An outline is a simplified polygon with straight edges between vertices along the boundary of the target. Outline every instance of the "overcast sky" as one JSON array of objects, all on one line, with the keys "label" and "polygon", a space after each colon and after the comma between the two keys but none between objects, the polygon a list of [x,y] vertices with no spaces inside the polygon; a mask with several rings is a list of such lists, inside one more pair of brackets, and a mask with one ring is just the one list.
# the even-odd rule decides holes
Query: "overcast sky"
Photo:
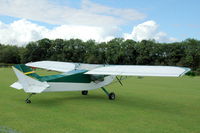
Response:
[{"label": "overcast sky", "polygon": [[200,39],[200,18],[198,17],[200,1],[196,0],[130,0],[0,0],[0,43],[7,44],[11,44],[24,45],[31,41],[35,41],[44,38],[54,39],[59,38],[65,39],[78,38],[87,41],[85,40],[93,39],[99,42],[104,41],[108,41],[116,37],[122,37],[126,39],[132,39],[136,41],[140,41],[144,39],[154,39],[160,42],[168,42],[181,41],[187,38],[191,38]]}]

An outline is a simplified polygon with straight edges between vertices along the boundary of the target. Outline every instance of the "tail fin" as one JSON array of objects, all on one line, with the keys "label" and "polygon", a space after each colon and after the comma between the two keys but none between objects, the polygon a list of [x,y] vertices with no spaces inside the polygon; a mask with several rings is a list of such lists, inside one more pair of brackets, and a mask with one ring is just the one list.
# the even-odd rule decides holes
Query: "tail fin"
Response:
[{"label": "tail fin", "polygon": [[19,64],[14,66],[12,66],[22,72],[26,75],[30,76],[37,79],[40,79],[40,76],[39,75],[34,72],[36,71],[33,71],[33,69],[23,64]]},{"label": "tail fin", "polygon": [[40,76],[35,73],[34,72],[31,68],[22,64],[18,65],[16,65],[12,67],[18,79],[18,82],[16,82],[10,86],[17,89],[21,89],[23,88],[25,92],[30,93],[40,93],[48,87],[49,87],[49,83],[48,85],[47,82],[43,82],[39,81]]}]

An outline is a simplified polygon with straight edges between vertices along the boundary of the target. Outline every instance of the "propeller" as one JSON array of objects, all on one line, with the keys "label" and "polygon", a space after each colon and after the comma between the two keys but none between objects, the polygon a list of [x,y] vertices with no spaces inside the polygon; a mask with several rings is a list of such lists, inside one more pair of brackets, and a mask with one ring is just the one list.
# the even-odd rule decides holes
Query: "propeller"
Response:
[{"label": "propeller", "polygon": [[121,79],[122,75],[120,78],[120,80],[116,75],[116,78],[121,85],[122,87],[123,85],[121,81]]}]

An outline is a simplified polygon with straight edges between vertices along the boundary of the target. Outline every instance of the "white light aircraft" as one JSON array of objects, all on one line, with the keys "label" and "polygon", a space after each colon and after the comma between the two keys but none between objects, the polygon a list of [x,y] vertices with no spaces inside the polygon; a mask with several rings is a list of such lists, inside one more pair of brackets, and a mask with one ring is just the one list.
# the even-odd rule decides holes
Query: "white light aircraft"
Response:
[{"label": "white light aircraft", "polygon": [[[104,87],[112,82],[116,78],[122,86],[121,79],[122,81],[122,76],[136,76],[140,77],[149,76],[172,77],[177,77],[181,76],[191,70],[185,67],[165,66],[156,66],[134,65],[104,65],[94,64],[72,63],[68,62],[48,61],[39,61],[37,62],[32,62],[25,64],[19,64],[12,67],[18,79],[19,80],[10,86],[19,90],[22,89],[27,93],[31,93],[30,94],[25,101],[27,103],[31,103],[30,97],[34,94],[45,92],[71,91],[81,91],[83,95],[87,95],[89,90],[101,88],[107,95],[110,100],[115,100],[115,93],[109,93]],[[41,76],[35,73],[32,68],[38,68],[55,71],[62,73],[60,74],[45,76]],[[116,76],[121,76],[119,77]]]}]

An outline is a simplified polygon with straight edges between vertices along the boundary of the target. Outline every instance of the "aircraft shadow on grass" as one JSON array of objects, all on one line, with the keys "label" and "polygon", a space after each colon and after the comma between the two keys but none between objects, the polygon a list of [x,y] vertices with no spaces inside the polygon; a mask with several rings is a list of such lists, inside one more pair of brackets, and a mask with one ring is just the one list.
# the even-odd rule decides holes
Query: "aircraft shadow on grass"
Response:
[{"label": "aircraft shadow on grass", "polygon": [[[105,96],[98,94],[91,94],[93,95],[83,96],[70,96],[56,97],[46,98],[48,97],[42,98],[35,98],[35,100],[33,104],[29,105],[30,106],[42,108],[46,108],[46,109],[54,107],[60,107],[64,105],[68,106],[67,105],[73,104],[73,107],[77,106],[77,110],[79,108],[80,104],[81,103],[82,103],[81,106],[83,105],[88,107],[89,108],[98,105],[106,105],[106,108],[108,105],[108,108],[119,108],[129,110],[139,110],[148,112],[149,111],[157,112],[162,113],[177,114],[181,114],[183,113],[182,109],[184,108],[184,105],[180,103],[177,103],[168,101],[164,101],[160,99],[153,99],[144,97],[134,96],[134,95],[129,97],[123,96],[118,96],[121,98],[114,101],[105,102],[106,100]],[[101,106],[98,107],[101,109]]]}]

